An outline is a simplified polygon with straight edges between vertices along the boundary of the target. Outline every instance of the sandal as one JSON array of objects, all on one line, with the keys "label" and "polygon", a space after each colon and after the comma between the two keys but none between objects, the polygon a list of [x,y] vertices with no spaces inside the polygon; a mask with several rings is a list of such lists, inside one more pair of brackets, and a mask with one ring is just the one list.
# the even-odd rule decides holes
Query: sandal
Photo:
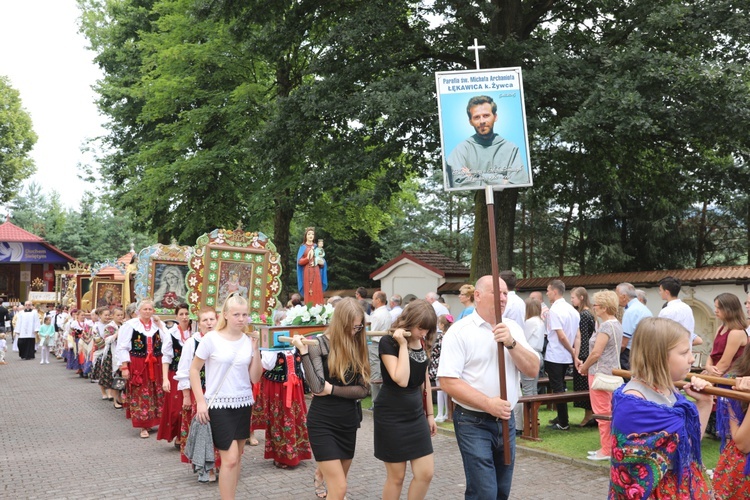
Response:
[{"label": "sandal", "polygon": [[274,466],[280,469],[288,469],[289,467],[289,466],[280,462],[274,460]]},{"label": "sandal", "polygon": [[325,482],[325,480],[321,478],[320,480],[314,476],[314,482],[315,494],[317,498],[327,498],[327,488]]},{"label": "sandal", "polygon": [[259,442],[255,436],[250,436],[252,437],[248,438],[248,444],[251,446],[258,446],[259,444]]},{"label": "sandal", "polygon": [[141,438],[145,439],[149,437],[149,431],[146,429],[142,429],[140,435]]}]

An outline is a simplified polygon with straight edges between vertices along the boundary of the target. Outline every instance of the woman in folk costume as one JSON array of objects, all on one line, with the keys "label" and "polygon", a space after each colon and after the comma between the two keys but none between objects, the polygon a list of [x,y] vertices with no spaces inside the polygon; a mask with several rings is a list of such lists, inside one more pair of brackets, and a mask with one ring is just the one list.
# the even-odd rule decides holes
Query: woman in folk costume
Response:
[{"label": "woman in folk costume", "polygon": [[695,399],[695,403],[688,400],[675,388],[674,382],[682,380],[689,374],[694,361],[689,332],[676,322],[662,318],[644,318],[639,324],[633,336],[630,361],[632,379],[613,393],[612,445],[609,498],[621,500],[635,498],[708,500],[714,498],[702,463],[701,452],[701,438],[705,430],[712,407],[712,396],[699,392],[710,383],[695,377],[683,388],[689,396]]},{"label": "woman in folk costume", "polygon": [[[744,403],[737,400],[720,397],[717,401],[716,415],[717,421],[717,432],[722,439],[721,452],[714,474],[713,480],[716,498],[722,500],[726,500],[738,498],[750,498],[750,430],[750,420],[747,416],[748,412],[748,403]],[[728,372],[737,377],[735,389],[750,392],[750,349],[744,348],[740,357],[735,360]],[[747,322],[743,316],[735,316],[734,326],[747,328]]]},{"label": "woman in folk costume", "polygon": [[[183,464],[191,462],[185,454],[185,446],[191,423],[196,411],[196,402],[190,389],[189,370],[197,348],[204,335],[213,330],[217,323],[217,316],[215,310],[209,307],[202,307],[198,315],[198,330],[183,346],[175,378],[177,382],[177,390],[181,392],[182,398],[182,406],[180,436],[180,457]],[[198,478],[198,482],[215,482],[220,465],[220,457],[219,450],[215,448],[215,459],[216,470],[202,471]],[[202,389],[205,394],[205,368],[199,372]]]},{"label": "woman in folk costume", "polygon": [[[117,339],[114,339],[111,347],[113,368],[112,372],[113,378],[118,377],[122,378],[121,365],[121,360],[118,355],[117,346]],[[132,303],[125,307],[123,322],[118,324],[118,332],[117,336],[119,339],[119,332],[126,321],[133,319],[137,319],[139,314],[137,308],[138,307],[136,303]],[[116,393],[114,405],[114,409],[121,409],[129,406],[129,394],[126,386],[123,390]],[[126,418],[130,419],[130,413],[126,411]]]},{"label": "woman in folk costume", "polygon": [[94,339],[98,334],[96,325],[99,323],[99,318],[95,310],[90,311],[90,318],[87,322],[89,328],[84,331],[81,336],[78,343],[78,361],[81,367],[83,378],[89,378],[92,372],[92,366],[91,356],[94,350]]},{"label": "woman in folk costume", "polygon": [[[111,314],[112,319],[109,323],[105,325],[102,337],[104,341],[104,346],[101,351],[101,361],[98,366],[98,372],[95,370],[98,379],[98,383],[106,395],[109,401],[113,401],[118,395],[116,390],[112,389],[113,377],[113,350],[116,345],[117,335],[124,318],[124,310],[119,306],[112,309]],[[115,402],[114,405],[117,409],[123,407]]]},{"label": "woman in folk costume", "polygon": [[[100,379],[102,372],[102,362],[104,357],[106,344],[105,337],[113,333],[107,330],[107,325],[112,321],[112,315],[109,307],[99,307],[96,312],[99,320],[94,326],[94,331],[93,350],[91,356],[92,364],[91,381],[92,383]],[[106,391],[106,388],[99,384],[102,400],[108,400],[109,396]]]},{"label": "woman in folk costume", "polygon": [[119,331],[116,351],[122,375],[127,381],[128,402],[125,415],[132,420],[133,427],[141,429],[140,438],[149,438],[149,429],[159,425],[163,400],[161,363],[163,338],[167,335],[162,322],[152,317],[154,312],[153,301],[144,298],[138,306],[138,317],[125,322]]},{"label": "woman in folk costume", "polygon": [[64,355],[66,358],[66,368],[72,370],[76,370],[79,376],[83,376],[82,366],[79,362],[79,357],[78,346],[81,338],[87,331],[89,336],[91,331],[91,325],[85,320],[85,312],[79,309],[73,311],[72,315],[73,319],[68,322],[66,331],[67,345],[66,353]]},{"label": "woman in folk costume", "polygon": [[305,229],[305,236],[297,254],[297,276],[299,293],[301,294],[303,304],[311,303],[316,304],[324,304],[323,291],[327,289],[328,285],[327,276],[327,265],[324,260],[322,265],[317,265],[315,257],[315,230],[312,226]]},{"label": "woman in folk costume", "polygon": [[297,466],[301,461],[312,458],[306,422],[307,408],[304,397],[304,377],[301,366],[302,358],[298,350],[274,351],[267,351],[262,353],[264,371],[260,384],[259,394],[253,409],[252,430],[266,429],[264,459],[273,459],[275,467],[284,468]]},{"label": "woman in folk costume", "polygon": [[157,434],[157,440],[175,441],[175,446],[180,447],[180,424],[182,409],[183,395],[178,389],[178,383],[175,378],[184,345],[191,338],[192,334],[188,305],[183,303],[175,306],[175,312],[177,323],[165,334],[162,352],[162,371],[163,383],[162,388],[165,394],[160,425]]}]

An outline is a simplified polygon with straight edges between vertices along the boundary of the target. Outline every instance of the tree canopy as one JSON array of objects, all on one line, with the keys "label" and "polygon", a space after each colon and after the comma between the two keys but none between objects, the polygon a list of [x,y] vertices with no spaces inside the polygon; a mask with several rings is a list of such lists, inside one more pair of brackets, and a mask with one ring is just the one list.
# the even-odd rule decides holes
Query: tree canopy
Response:
[{"label": "tree canopy", "polygon": [[[501,266],[540,275],[662,268],[737,262],[748,245],[748,199],[741,188],[748,183],[750,100],[748,92],[748,33],[742,21],[750,12],[749,1],[709,0],[556,1],[552,0],[437,0],[431,3],[402,0],[250,0],[79,0],[85,32],[106,75],[98,87],[100,109],[110,117],[102,175],[111,183],[114,207],[134,209],[137,227],[188,243],[213,226],[234,227],[238,221],[271,234],[290,270],[299,229],[310,224],[324,229],[329,242],[377,263],[409,244],[439,247],[443,229],[448,230],[445,252],[460,259],[471,257],[474,276],[489,272],[489,247],[484,192],[462,194],[459,200],[474,199],[474,215],[468,217],[464,201],[452,209],[452,197],[438,197],[425,179],[441,168],[433,72],[474,67],[473,54],[465,48],[474,37],[487,47],[481,54],[482,67],[523,67],[526,105],[535,186],[524,190],[508,189],[495,196]],[[416,196],[422,205],[449,203],[441,225],[417,217],[408,201]],[[466,227],[474,227],[472,250],[467,250]],[[452,217],[469,218],[457,230]]]},{"label": "tree canopy", "polygon": [[31,176],[35,169],[33,160],[29,155],[38,137],[33,131],[31,117],[23,108],[19,92],[12,87],[8,78],[0,75],[0,205],[9,201],[17,194],[23,180]]}]

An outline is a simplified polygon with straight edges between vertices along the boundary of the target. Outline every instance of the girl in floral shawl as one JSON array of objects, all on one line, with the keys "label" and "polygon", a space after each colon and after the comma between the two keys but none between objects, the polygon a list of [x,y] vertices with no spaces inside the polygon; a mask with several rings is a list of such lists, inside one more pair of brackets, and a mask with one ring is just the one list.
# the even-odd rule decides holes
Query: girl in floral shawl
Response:
[{"label": "girl in floral shawl", "polygon": [[712,397],[698,391],[711,384],[695,377],[683,389],[696,403],[689,401],[675,389],[675,382],[683,380],[689,373],[694,359],[692,352],[689,333],[675,321],[661,318],[644,318],[640,323],[633,336],[631,351],[631,381],[614,392],[613,401],[611,477],[609,499],[712,499],[711,487],[702,464],[700,442],[712,408]]}]

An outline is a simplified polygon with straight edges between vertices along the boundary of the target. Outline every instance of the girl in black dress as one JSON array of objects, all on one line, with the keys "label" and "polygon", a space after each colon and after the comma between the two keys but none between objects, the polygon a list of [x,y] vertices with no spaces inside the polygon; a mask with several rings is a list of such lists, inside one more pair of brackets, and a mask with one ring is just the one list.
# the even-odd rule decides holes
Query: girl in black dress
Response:
[{"label": "girl in black dress", "polygon": [[[574,349],[577,354],[574,360],[575,366],[575,370],[573,370],[573,383],[575,391],[584,391],[589,390],[588,377],[582,376],[578,373],[578,369],[587,359],[589,355],[589,341],[595,329],[596,323],[594,316],[591,311],[587,290],[582,287],[576,287],[571,290],[571,303],[578,311],[580,315],[580,325],[574,345]],[[575,402],[574,406],[586,410],[580,426],[583,427],[597,427],[597,420],[593,419],[593,412],[590,400]]]},{"label": "girl in black dress", "polygon": [[331,323],[323,335],[317,336],[318,344],[309,346],[302,343],[302,336],[296,335],[291,342],[301,353],[306,380],[314,396],[307,415],[307,423],[310,442],[313,453],[328,488],[328,499],[340,500],[345,497],[347,486],[347,474],[353,459],[357,432],[362,418],[360,400],[368,396],[370,371],[364,326],[364,310],[356,299],[346,298],[337,304]]},{"label": "girl in black dress", "polygon": [[[428,353],[428,348],[436,333],[437,318],[433,307],[425,300],[415,300],[408,305],[392,327],[395,331],[392,336],[383,337],[379,344],[379,351],[383,384],[373,407],[374,425],[374,456],[385,462],[387,477],[383,489],[382,498],[387,500],[400,498],[406,471],[406,462],[410,460],[413,478],[408,490],[408,500],[425,499],[434,471],[433,450],[431,440],[437,430],[433,412],[430,381],[427,372],[430,360]],[[410,337],[403,337],[406,331],[410,332]]]}]

